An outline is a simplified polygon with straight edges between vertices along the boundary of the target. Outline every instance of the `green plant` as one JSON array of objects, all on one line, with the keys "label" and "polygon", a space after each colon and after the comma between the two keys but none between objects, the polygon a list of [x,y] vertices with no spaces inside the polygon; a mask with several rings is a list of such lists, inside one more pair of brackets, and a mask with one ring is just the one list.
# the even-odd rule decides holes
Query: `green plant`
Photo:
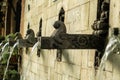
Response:
[{"label": "green plant", "polygon": [[[3,57],[1,58],[3,58],[1,62],[2,64],[6,64],[9,56],[10,51],[12,51],[12,47],[11,49],[9,46],[5,48],[3,52],[2,51]],[[9,38],[13,40],[15,39],[16,34],[10,33],[12,34],[7,35],[5,38],[4,42],[7,42]],[[15,48],[12,54],[12,56],[16,56],[17,57],[18,56],[17,52],[18,54],[18,48]]]},{"label": "green plant", "polygon": [[[5,48],[6,50],[2,53],[3,55],[1,62],[2,64],[6,64],[8,59],[10,55],[10,53],[9,48]],[[15,62],[16,61],[17,63],[17,59],[19,55],[18,54],[18,50],[19,49],[15,48],[12,54],[10,61],[11,61]],[[11,63],[13,62],[9,62]]]},{"label": "green plant", "polygon": [[5,37],[5,41],[8,41],[9,38],[13,40],[15,39],[15,34],[12,33],[10,34]]},{"label": "green plant", "polygon": [[1,64],[6,64],[9,57],[9,54],[8,53],[4,53],[3,58],[2,56]]},{"label": "green plant", "polygon": [[5,41],[5,37],[4,36],[0,36],[0,44],[4,39]]},{"label": "green plant", "polygon": [[[15,70],[16,68],[14,70],[9,67],[9,69],[7,73],[6,78],[5,80],[19,80],[19,74],[17,70]],[[1,62],[0,60],[0,64],[6,65],[9,57],[10,55],[10,51],[12,51],[12,47],[11,49],[8,45],[8,48],[7,46],[3,52],[2,51],[3,56]],[[10,67],[12,64],[13,67],[17,67],[15,65],[17,65],[17,60],[18,62],[17,58],[18,60],[18,48],[16,47],[13,52],[10,60]],[[15,34],[12,33],[12,34],[7,35],[5,38],[4,42],[6,43],[7,42],[9,38],[13,40],[15,39]],[[4,70],[0,71],[0,73],[1,73],[5,72],[3,71]],[[5,66],[2,67],[5,68]],[[13,65],[13,64],[14,64],[14,65]]]},{"label": "green plant", "polygon": [[20,75],[17,70],[13,69],[13,70],[10,69],[7,71],[6,80],[20,80]]}]

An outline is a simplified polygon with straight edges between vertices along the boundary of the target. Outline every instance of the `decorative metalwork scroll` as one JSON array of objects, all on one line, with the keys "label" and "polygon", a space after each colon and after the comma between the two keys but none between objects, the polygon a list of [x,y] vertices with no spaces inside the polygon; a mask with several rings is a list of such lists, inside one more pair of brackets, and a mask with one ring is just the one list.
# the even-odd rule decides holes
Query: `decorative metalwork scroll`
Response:
[{"label": "decorative metalwork scroll", "polygon": [[[96,35],[90,34],[67,34],[66,31],[66,27],[64,23],[60,21],[56,21],[54,24],[54,28],[56,29],[55,31],[55,35],[53,31],[53,35],[50,37],[41,37],[41,49],[96,49],[101,50],[104,46],[105,39],[104,37],[100,37]],[[18,42],[19,42],[21,46],[27,47],[31,47],[37,42],[37,38],[34,38],[33,41],[32,40],[30,41],[31,37],[30,37],[29,41],[28,39],[24,39],[23,41],[23,39],[19,39]],[[30,43],[31,41],[33,42],[31,43]]]},{"label": "decorative metalwork scroll", "polygon": [[53,38],[49,37],[42,37],[41,42],[41,49],[102,49],[104,47],[104,43],[105,39],[103,38],[98,37],[98,36],[86,34],[62,34],[61,36],[62,42],[61,43],[56,40],[56,42],[55,43],[51,43],[53,42]]}]

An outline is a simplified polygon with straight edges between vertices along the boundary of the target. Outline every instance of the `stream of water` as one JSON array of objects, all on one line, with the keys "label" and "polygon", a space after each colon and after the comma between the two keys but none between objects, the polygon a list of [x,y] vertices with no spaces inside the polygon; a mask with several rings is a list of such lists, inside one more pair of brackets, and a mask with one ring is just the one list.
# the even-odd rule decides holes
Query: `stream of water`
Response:
[{"label": "stream of water", "polygon": [[1,41],[0,46],[1,47],[3,43]]},{"label": "stream of water", "polygon": [[15,48],[18,44],[17,42],[16,42],[13,47],[11,52],[10,53],[9,57],[7,61],[7,65],[4,73],[3,80],[5,80],[5,79],[9,65],[9,62],[13,53]]},{"label": "stream of water", "polygon": [[28,60],[29,58],[28,63],[26,67],[25,72],[24,72],[21,80],[25,80],[29,69],[30,67],[30,65],[31,59],[35,49],[36,48],[39,46],[40,46],[40,42],[38,42],[40,41],[36,42],[32,49],[30,55],[29,53],[29,57]]},{"label": "stream of water", "polygon": [[3,52],[5,49],[9,44],[9,42],[8,42],[2,47],[1,51],[0,60],[0,62],[3,57],[4,53]]},{"label": "stream of water", "polygon": [[5,50],[6,46],[10,45],[9,44],[9,42],[7,42],[2,48],[2,52]]},{"label": "stream of water", "polygon": [[119,36],[114,36],[113,34],[113,36],[109,38],[109,41],[107,45],[103,56],[101,60],[101,61],[97,75],[97,80],[104,80],[102,76],[103,76],[103,73],[105,68],[105,64],[110,54],[112,54],[116,53],[116,55],[119,51],[120,46],[119,48],[120,44],[120,41],[118,37]]}]

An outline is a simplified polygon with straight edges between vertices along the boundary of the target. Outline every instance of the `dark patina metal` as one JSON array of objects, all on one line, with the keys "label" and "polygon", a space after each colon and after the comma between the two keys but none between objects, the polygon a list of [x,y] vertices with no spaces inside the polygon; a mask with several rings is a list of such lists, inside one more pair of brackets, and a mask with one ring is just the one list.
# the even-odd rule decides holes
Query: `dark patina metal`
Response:
[{"label": "dark patina metal", "polygon": [[[67,34],[66,32],[66,28],[65,24],[61,21],[56,21],[54,24],[54,28],[56,29],[51,36],[52,37],[41,37],[41,49],[102,49],[104,45],[104,43],[103,45],[105,39],[96,35],[90,34]],[[27,47],[31,47],[37,42],[37,38],[35,38],[33,34],[33,30],[29,29],[27,33],[28,33],[28,37],[27,35],[26,39],[22,40],[24,39],[20,39],[18,40],[21,46]]]},{"label": "dark patina metal", "polygon": [[[58,20],[64,22],[65,16],[65,11],[63,7],[61,7],[58,18]],[[63,49],[57,49],[57,51],[56,60],[60,62],[61,60],[62,62],[62,57]],[[66,32],[65,31],[65,33],[66,33]]]},{"label": "dark patina metal", "polygon": [[[106,43],[106,41],[109,31],[109,2],[107,1],[106,3],[106,0],[98,0],[98,6],[99,4],[98,8],[98,12],[99,12],[97,16],[97,19],[92,26],[93,30],[94,30],[93,35],[96,35],[100,37],[104,38],[103,45],[104,43],[103,49],[101,50],[97,49],[99,50],[96,50],[95,59],[95,64],[94,62],[95,68],[99,68],[98,67],[101,61],[101,59],[103,55]],[[101,45],[100,43],[99,45]]]},{"label": "dark patina metal", "polygon": [[[104,40],[106,39],[96,36],[97,35],[82,34],[61,34],[60,38],[59,39],[59,40],[49,37],[42,37],[41,40],[41,49],[102,49],[104,45]],[[52,42],[55,41],[54,43]]]},{"label": "dark patina metal", "polygon": [[[39,30],[37,34],[37,40],[40,41],[41,34],[42,28],[42,19],[41,17],[39,24]],[[37,56],[40,57],[41,47],[39,46],[37,46]]]}]

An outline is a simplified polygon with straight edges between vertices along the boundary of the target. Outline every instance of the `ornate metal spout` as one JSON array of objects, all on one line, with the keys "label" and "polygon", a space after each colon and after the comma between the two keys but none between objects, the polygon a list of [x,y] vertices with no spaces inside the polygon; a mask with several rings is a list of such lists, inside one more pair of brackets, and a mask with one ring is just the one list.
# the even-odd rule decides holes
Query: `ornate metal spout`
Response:
[{"label": "ornate metal spout", "polygon": [[26,33],[25,39],[18,39],[17,42],[19,43],[19,47],[31,47],[36,43],[37,39],[35,38],[35,34],[33,30],[31,29],[30,28],[30,24],[28,22],[28,25]]},{"label": "ornate metal spout", "polygon": [[37,42],[37,38],[36,40],[34,32],[32,29],[28,29],[27,32],[25,39],[18,39],[17,42],[19,43],[19,47],[31,47]]},{"label": "ornate metal spout", "polygon": [[39,37],[41,37],[41,31],[42,23],[42,19],[40,19],[40,24],[39,22],[40,27],[39,25],[39,30],[37,34],[37,37],[35,37],[35,34],[33,30],[31,29],[29,29],[30,25],[28,23],[28,30],[26,31],[26,35],[25,39],[19,39],[18,42],[20,47],[33,47],[34,44],[38,41],[39,41]]},{"label": "ornate metal spout", "polygon": [[34,44],[36,42],[35,37],[34,31],[32,29],[28,29],[27,32],[25,39],[26,39],[27,43]]}]

